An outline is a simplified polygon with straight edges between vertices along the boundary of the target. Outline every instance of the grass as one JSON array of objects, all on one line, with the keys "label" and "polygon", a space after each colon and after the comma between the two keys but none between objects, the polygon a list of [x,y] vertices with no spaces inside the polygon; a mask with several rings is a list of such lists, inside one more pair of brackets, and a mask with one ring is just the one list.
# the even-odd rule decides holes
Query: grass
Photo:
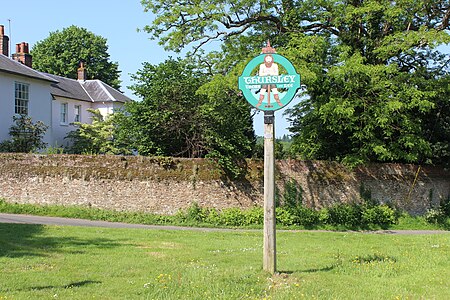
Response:
[{"label": "grass", "polygon": [[132,229],[115,229],[14,224],[0,224],[0,299],[344,299],[448,299],[450,292],[450,233],[431,235],[387,235],[347,232],[277,232],[277,274],[272,276],[262,271],[262,233],[253,231],[221,232],[176,231]]},{"label": "grass", "polygon": [[[139,212],[124,212],[100,209],[90,207],[76,206],[48,205],[22,204],[10,203],[0,199],[0,212],[6,213],[39,215],[44,216],[66,217],[93,220],[98,220],[139,224],[188,226],[205,227],[228,227],[226,226],[220,226],[197,221],[176,215],[170,216]],[[318,225],[306,227],[302,226],[281,226],[277,224],[277,229],[317,229],[342,231],[349,230],[376,230],[381,229],[404,230],[450,230],[450,218],[446,219],[445,223],[430,223],[426,221],[424,217],[413,217],[404,213],[399,219],[398,223],[384,226],[373,225],[362,227],[352,227],[341,225]],[[249,225],[245,226],[240,226],[240,228],[249,228],[260,229],[263,225]],[[237,226],[227,226],[231,228]]]}]

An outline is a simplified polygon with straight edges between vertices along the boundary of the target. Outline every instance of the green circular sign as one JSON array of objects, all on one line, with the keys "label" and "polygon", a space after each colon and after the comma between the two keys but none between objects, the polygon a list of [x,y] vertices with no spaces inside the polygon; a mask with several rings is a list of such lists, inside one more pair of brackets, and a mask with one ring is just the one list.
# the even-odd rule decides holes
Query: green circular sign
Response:
[{"label": "green circular sign", "polygon": [[[269,53],[259,55],[251,60],[246,66],[242,74],[239,78],[239,88],[248,102],[257,109],[265,111],[274,111],[282,108],[288,104],[293,98],[300,87],[300,76],[296,71],[294,67],[290,61],[281,55],[273,53]],[[279,74],[279,69],[278,64],[282,66],[287,72],[287,74]],[[259,68],[257,75],[251,75],[256,68]]]}]

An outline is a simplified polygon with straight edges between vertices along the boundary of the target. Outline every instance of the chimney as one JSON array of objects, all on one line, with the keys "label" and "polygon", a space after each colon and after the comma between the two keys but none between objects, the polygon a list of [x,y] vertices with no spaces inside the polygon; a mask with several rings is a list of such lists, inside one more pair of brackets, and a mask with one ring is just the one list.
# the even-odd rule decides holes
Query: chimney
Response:
[{"label": "chimney", "polygon": [[4,35],[4,25],[0,25],[0,53],[6,56],[9,56],[9,38],[8,36]]},{"label": "chimney", "polygon": [[77,70],[77,79],[81,81],[86,81],[87,77],[87,74],[85,66],[83,61],[80,62],[80,66]]},{"label": "chimney", "polygon": [[32,66],[32,57],[29,53],[29,47],[28,43],[22,42],[23,43],[16,44],[16,53],[12,55],[13,60],[20,62],[31,68]]}]

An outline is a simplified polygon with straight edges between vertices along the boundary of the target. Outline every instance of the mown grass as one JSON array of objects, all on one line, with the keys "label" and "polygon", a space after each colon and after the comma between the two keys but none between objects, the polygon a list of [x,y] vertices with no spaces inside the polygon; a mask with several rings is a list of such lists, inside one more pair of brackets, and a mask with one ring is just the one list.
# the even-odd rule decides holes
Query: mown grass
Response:
[{"label": "mown grass", "polygon": [[[154,225],[168,225],[183,226],[237,228],[258,229],[262,228],[262,224],[256,225],[242,225],[240,226],[208,223],[204,221],[197,221],[198,214],[190,217],[192,207],[183,212],[175,215],[161,215],[139,212],[130,212],[99,209],[90,207],[78,206],[44,205],[10,203],[0,199],[0,212],[18,214],[26,214],[46,216],[64,217],[127,223]],[[424,217],[418,216],[414,217],[407,214],[401,214],[396,224],[386,224],[381,226],[376,224],[363,224],[359,226],[320,224],[322,225],[301,226],[297,225],[287,226],[277,223],[277,228],[282,229],[316,229],[344,231],[347,230],[377,230],[381,229],[406,230],[450,230],[450,218],[446,218],[445,222],[439,223],[430,223],[426,221]]]},{"label": "mown grass", "polygon": [[387,235],[348,232],[277,232],[277,269],[279,273],[273,276],[262,271],[262,233],[257,231],[213,232],[130,229],[118,229],[10,224],[0,224],[0,299],[344,299],[448,299],[450,292],[450,233],[431,235]]}]

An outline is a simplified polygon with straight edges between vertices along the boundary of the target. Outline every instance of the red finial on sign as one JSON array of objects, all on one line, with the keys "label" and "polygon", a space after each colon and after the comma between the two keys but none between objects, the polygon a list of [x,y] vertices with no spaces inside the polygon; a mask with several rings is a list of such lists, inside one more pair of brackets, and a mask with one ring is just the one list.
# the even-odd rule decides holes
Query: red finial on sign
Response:
[{"label": "red finial on sign", "polygon": [[269,39],[267,42],[267,46],[263,48],[262,47],[262,52],[263,54],[276,53],[276,52],[275,48],[272,48],[270,44],[270,43]]}]

